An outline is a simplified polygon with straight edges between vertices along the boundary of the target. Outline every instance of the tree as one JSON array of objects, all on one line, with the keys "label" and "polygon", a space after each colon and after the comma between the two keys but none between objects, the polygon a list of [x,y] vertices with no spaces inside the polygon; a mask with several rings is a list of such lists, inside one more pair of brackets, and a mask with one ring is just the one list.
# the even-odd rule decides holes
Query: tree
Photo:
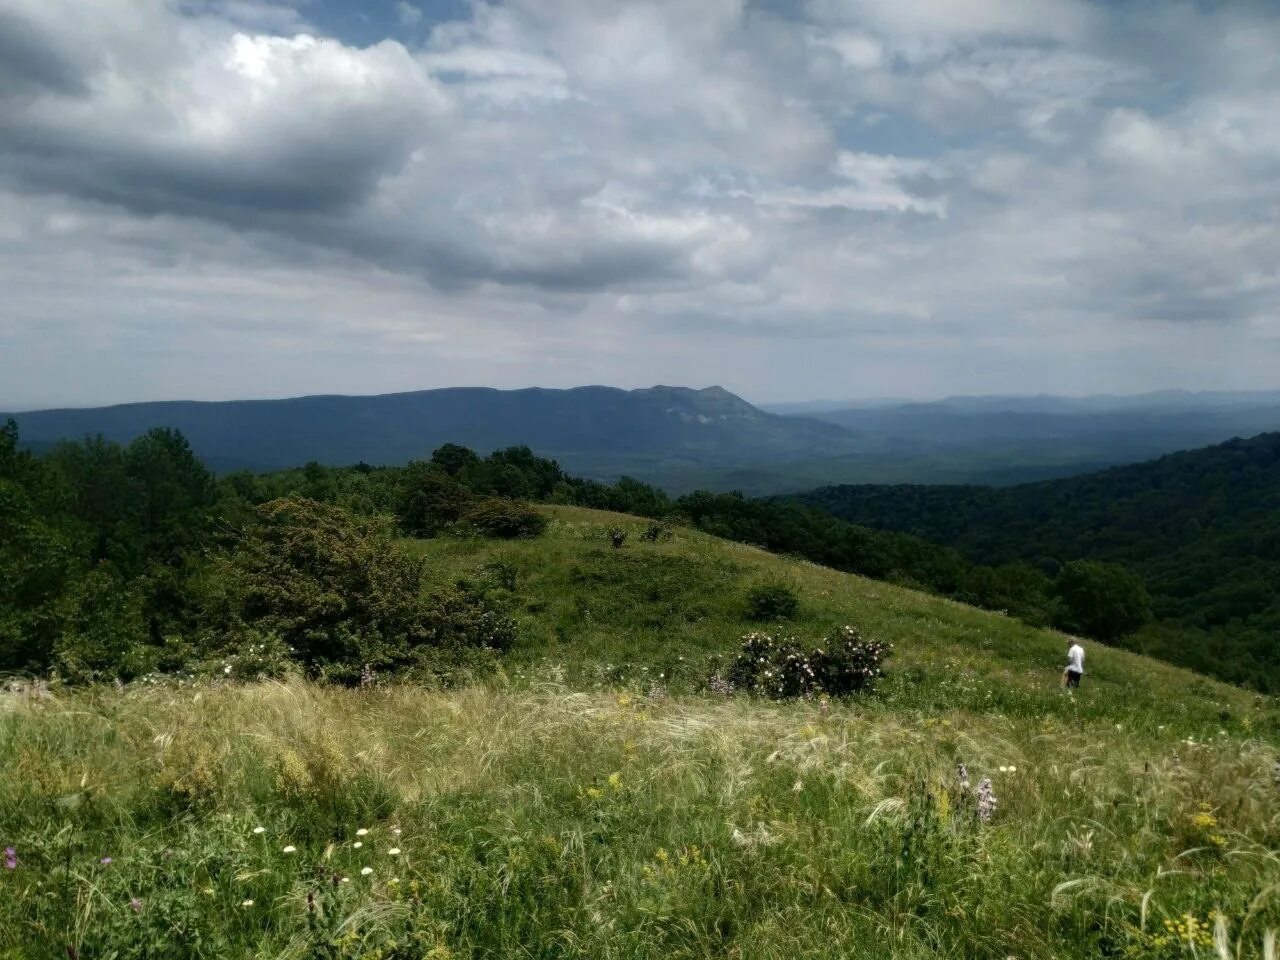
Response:
[{"label": "tree", "polygon": [[469,509],[474,499],[470,492],[435,464],[414,461],[404,469],[397,492],[395,512],[401,530],[415,537],[430,537],[457,520]]},{"label": "tree", "polygon": [[1061,604],[1058,625],[1072,631],[1110,643],[1138,629],[1151,617],[1150,599],[1140,578],[1121,565],[1101,562],[1078,560],[1065,564],[1054,584],[1054,593]]}]

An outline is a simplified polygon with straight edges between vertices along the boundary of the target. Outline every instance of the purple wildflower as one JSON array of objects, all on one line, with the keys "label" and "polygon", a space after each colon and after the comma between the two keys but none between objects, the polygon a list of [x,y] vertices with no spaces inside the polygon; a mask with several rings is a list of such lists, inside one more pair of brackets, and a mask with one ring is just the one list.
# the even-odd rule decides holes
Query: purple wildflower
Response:
[{"label": "purple wildflower", "polygon": [[6,869],[12,870],[17,868],[18,862],[15,847],[9,846],[4,849],[4,864]]},{"label": "purple wildflower", "polygon": [[113,858],[109,856],[104,856],[100,858],[99,864],[104,865],[108,865],[113,862]]},{"label": "purple wildflower", "polygon": [[142,908],[143,904],[142,900],[134,896],[129,902],[129,906],[136,912],[140,912]]}]

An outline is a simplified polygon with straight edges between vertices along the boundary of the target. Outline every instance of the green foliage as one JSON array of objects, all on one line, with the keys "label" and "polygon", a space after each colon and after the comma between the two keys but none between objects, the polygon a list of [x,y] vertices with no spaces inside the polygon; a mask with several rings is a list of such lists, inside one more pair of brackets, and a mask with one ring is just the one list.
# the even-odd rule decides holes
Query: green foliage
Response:
[{"label": "green foliage", "polygon": [[424,537],[433,536],[460,519],[473,507],[474,496],[439,466],[414,461],[403,469],[398,487],[395,512],[400,529],[411,536]]},{"label": "green foliage", "polygon": [[1150,618],[1150,600],[1140,579],[1120,565],[1086,561],[1072,561],[1064,566],[1054,583],[1054,590],[1062,605],[1061,624],[1070,630],[1109,643],[1113,642],[1139,628]]},{"label": "green foliage", "polygon": [[342,509],[298,498],[273,501],[258,508],[255,522],[212,565],[203,620],[207,649],[242,648],[247,631],[277,635],[309,673],[342,682],[357,682],[366,668],[377,670],[409,669],[426,663],[433,673],[441,667],[441,651],[495,650],[511,643],[510,625],[476,601],[461,595],[421,597],[421,563],[397,550],[389,523],[379,518],[357,518]]},{"label": "green foliage", "polygon": [[1280,647],[1273,641],[1280,629],[1280,540],[1280,433],[1268,433],[1093,474],[1011,487],[843,486],[822,488],[799,499],[843,519],[881,529],[908,532],[959,549],[974,563],[1029,562],[1052,574],[1068,561],[1087,560],[1121,564],[1144,580],[1156,622],[1125,638],[1130,646],[1262,690],[1280,690]]},{"label": "green foliage", "polygon": [[461,523],[467,527],[477,530],[487,536],[504,539],[532,538],[540,535],[546,528],[547,520],[539,511],[525,503],[501,497],[487,497],[475,503],[460,516]]},{"label": "green foliage", "polygon": [[60,676],[71,682],[108,681],[114,679],[128,680],[151,671],[155,662],[155,647],[150,644],[144,610],[145,598],[104,564],[75,581],[65,601],[66,609],[61,632],[54,649],[54,666]]},{"label": "green foliage", "polygon": [[799,597],[791,587],[782,582],[773,582],[754,586],[748,590],[746,598],[746,615],[748,619],[763,622],[770,622],[791,619],[798,613],[800,605]]}]

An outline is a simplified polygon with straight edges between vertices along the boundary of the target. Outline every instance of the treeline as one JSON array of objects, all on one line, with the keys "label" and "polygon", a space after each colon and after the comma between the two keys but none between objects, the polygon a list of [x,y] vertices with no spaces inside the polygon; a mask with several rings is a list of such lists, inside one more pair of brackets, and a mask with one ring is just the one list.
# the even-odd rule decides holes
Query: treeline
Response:
[{"label": "treeline", "polygon": [[[125,446],[97,439],[62,444],[39,458],[21,449],[11,421],[0,430],[0,673],[50,674],[72,682],[127,680],[157,672],[201,671],[262,676],[297,668],[322,679],[355,684],[385,670],[448,679],[488,669],[494,656],[514,640],[514,625],[489,604],[483,591],[459,588],[423,595],[421,562],[399,548],[399,532],[389,517],[401,477],[356,468],[334,472],[310,468],[267,477],[236,475],[218,480],[198,461],[180,432],[154,429]],[[516,536],[536,534],[546,519],[525,504],[468,495],[464,520],[477,535]]]},{"label": "treeline", "polygon": [[1082,476],[1005,488],[903,486],[839,486],[819,489],[796,499],[803,503],[855,523],[917,535],[955,548],[977,563],[1028,562],[1051,577],[1070,561],[1085,557],[1120,564],[1142,577],[1150,593],[1154,620],[1125,641],[1132,648],[1264,691],[1280,690],[1280,476],[1280,433],[1270,433]]}]

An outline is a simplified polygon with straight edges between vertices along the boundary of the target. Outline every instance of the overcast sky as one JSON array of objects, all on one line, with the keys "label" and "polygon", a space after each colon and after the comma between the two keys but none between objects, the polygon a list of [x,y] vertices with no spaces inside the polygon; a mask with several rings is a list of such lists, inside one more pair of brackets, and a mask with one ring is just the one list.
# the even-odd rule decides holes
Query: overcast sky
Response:
[{"label": "overcast sky", "polygon": [[451,0],[0,0],[0,409],[131,400],[384,392],[451,385],[720,384],[757,402],[837,396],[1280,387],[1280,3],[1044,0],[511,0],[490,4]]}]

